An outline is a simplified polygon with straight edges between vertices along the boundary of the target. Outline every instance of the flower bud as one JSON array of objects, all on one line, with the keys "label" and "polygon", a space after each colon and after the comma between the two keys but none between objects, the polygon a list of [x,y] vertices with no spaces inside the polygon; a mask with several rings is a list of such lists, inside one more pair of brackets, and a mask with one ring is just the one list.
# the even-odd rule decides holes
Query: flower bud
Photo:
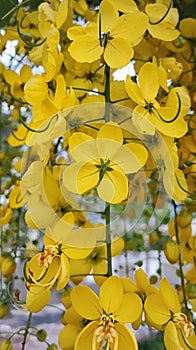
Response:
[{"label": "flower bud", "polygon": [[71,305],[72,305],[70,295],[72,288],[67,288],[63,291],[62,296],[62,303],[67,310]]},{"label": "flower bud", "polygon": [[13,258],[12,256],[7,256],[9,257],[6,257],[3,261],[1,268],[1,270],[3,277],[7,278],[9,277],[15,272],[16,268],[16,263]]},{"label": "flower bud", "polygon": [[37,339],[41,342],[44,342],[45,341],[47,336],[47,332],[43,329],[40,329],[36,334]]},{"label": "flower bud", "polygon": [[0,302],[0,319],[4,318],[8,313],[9,312],[9,308],[7,304],[4,302]]},{"label": "flower bud", "polygon": [[174,241],[170,241],[166,243],[164,248],[164,252],[167,259],[171,264],[173,264],[177,263],[179,256],[179,251],[178,244]]},{"label": "flower bud", "polygon": [[179,214],[177,218],[178,225],[183,228],[184,227],[188,226],[192,221],[192,213],[184,209],[179,213]]},{"label": "flower bud", "polygon": [[12,350],[12,344],[10,340],[8,339],[4,340],[3,340],[0,345],[0,350]]},{"label": "flower bud", "polygon": [[53,343],[51,344],[47,347],[47,350],[58,350],[58,348],[56,344]]}]

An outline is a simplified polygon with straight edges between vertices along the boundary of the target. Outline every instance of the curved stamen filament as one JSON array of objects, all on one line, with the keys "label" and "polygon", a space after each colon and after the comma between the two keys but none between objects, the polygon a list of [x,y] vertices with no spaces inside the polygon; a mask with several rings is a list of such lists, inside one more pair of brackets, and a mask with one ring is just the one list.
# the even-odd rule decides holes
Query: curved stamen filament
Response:
[{"label": "curved stamen filament", "polygon": [[19,120],[22,125],[29,131],[37,133],[42,133],[46,131],[47,131],[50,126],[50,125],[54,118],[57,118],[58,121],[58,114],[55,114],[50,120],[46,127],[42,129],[34,129],[30,127],[23,121],[22,117],[21,116]]},{"label": "curved stamen filament", "polygon": [[175,121],[178,117],[180,113],[181,109],[181,102],[179,94],[176,92],[178,99],[178,109],[176,114],[172,119],[168,120],[164,119],[156,108],[154,106],[154,109],[156,112],[158,116],[163,122],[167,123],[171,123]]},{"label": "curved stamen filament", "polygon": [[[40,42],[35,43],[31,43],[30,41],[25,40],[25,36],[22,32],[21,34],[20,27],[20,25],[18,21],[17,24],[17,31],[19,35],[19,36],[23,42],[27,45],[31,47],[35,47],[40,46],[46,41],[46,38],[45,38]],[[25,15],[21,21],[21,27],[22,25],[22,24],[26,15]]]},{"label": "curved stamen filament", "polygon": [[155,22],[152,22],[150,19],[149,17],[149,23],[152,25],[156,25],[160,23],[165,19],[168,14],[170,10],[173,5],[173,0],[170,0],[170,4],[169,4],[168,8],[165,13],[162,17],[162,18]]}]

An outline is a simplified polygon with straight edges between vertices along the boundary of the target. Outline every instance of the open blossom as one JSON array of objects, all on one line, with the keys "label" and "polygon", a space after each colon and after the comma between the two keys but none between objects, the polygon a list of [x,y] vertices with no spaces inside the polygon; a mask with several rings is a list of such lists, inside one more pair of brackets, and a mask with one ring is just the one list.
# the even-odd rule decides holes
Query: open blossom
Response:
[{"label": "open blossom", "polygon": [[124,325],[126,323],[133,322],[138,318],[142,311],[142,302],[139,296],[134,293],[123,293],[123,285],[120,278],[115,276],[111,276],[103,283],[100,289],[100,298],[87,286],[78,286],[73,289],[71,293],[71,298],[72,304],[77,313],[89,321],[89,323],[85,326],[76,339],[74,350],[89,349],[100,349],[104,348],[108,350],[112,347],[112,349],[125,350],[131,349],[136,350],[138,349],[136,338],[129,328]]},{"label": "open blossom", "polygon": [[63,173],[63,181],[64,185],[69,191],[74,193],[83,194],[97,187],[98,194],[101,199],[114,204],[119,203],[126,199],[128,195],[128,180],[125,174],[136,173],[146,162],[148,153],[145,147],[140,144],[131,142],[123,145],[123,133],[121,128],[115,123],[107,123],[102,125],[95,139],[87,134],[81,132],[77,132],[72,135],[69,140],[69,151],[70,155],[76,162],[66,167]]},{"label": "open blossom", "polygon": [[81,27],[69,27],[68,34],[69,39],[73,40],[68,50],[74,59],[79,62],[87,62],[91,63],[96,60],[102,55],[106,63],[113,68],[121,68],[129,63],[134,54],[132,46],[137,45],[142,39],[147,27],[148,19],[146,15],[134,8],[133,8],[131,13],[119,16],[119,12],[111,0],[103,0],[100,5],[100,9],[97,22],[98,23],[90,22],[85,28]]},{"label": "open blossom", "polygon": [[164,329],[164,342],[167,350],[180,349],[180,350],[193,349],[192,342],[196,345],[196,338],[194,332],[194,325],[190,322],[188,318],[185,314],[181,312],[181,308],[178,297],[176,292],[164,277],[160,282],[160,293],[150,294],[147,298],[145,302],[144,308],[148,318],[151,325],[158,329]]}]

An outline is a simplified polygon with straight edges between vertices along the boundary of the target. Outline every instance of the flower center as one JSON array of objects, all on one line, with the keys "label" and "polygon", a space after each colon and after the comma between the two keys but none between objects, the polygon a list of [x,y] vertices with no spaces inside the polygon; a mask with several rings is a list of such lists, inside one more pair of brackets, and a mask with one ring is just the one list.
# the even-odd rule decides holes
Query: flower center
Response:
[{"label": "flower center", "polygon": [[40,267],[44,266],[44,267],[48,268],[52,261],[55,256],[59,255],[59,251],[58,246],[49,245],[45,247],[43,252],[41,252],[39,258],[38,257],[39,265]]},{"label": "flower center", "polygon": [[99,344],[99,350],[104,348],[107,350],[109,350],[109,346],[112,344],[110,343],[114,344],[114,349],[116,349],[118,340],[117,333],[114,326],[115,320],[113,315],[112,314],[108,315],[104,314],[101,317],[100,322],[97,329],[95,331],[93,339],[94,339],[93,344],[94,342],[95,347],[98,342]]},{"label": "flower center", "polygon": [[194,333],[194,325],[188,320],[187,316],[183,313],[178,313],[173,315],[173,319],[172,319],[174,323],[175,323],[179,326],[183,326],[183,327],[186,337],[192,336]]}]

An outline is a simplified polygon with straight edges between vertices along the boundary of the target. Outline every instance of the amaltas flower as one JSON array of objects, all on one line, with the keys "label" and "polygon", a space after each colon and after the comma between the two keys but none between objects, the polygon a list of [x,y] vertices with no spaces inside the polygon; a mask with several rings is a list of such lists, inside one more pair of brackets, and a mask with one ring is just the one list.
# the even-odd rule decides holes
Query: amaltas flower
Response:
[{"label": "amaltas flower", "polygon": [[154,135],[156,129],[163,134],[172,137],[181,137],[186,134],[188,127],[184,117],[187,113],[190,107],[190,99],[188,93],[184,87],[177,87],[170,90],[164,106],[160,105],[157,99],[160,86],[166,91],[165,79],[160,68],[153,62],[147,62],[141,68],[138,75],[138,84],[132,81],[128,75],[126,82],[126,89],[130,98],[138,104],[133,111],[133,118],[132,118],[134,126],[143,134]]},{"label": "amaltas flower", "polygon": [[176,292],[164,277],[160,282],[160,293],[152,294],[148,296],[146,300],[144,305],[145,311],[152,326],[159,329],[164,329],[164,343],[167,350],[179,349],[181,350],[190,349],[194,349],[191,344],[196,341],[194,333],[194,325],[190,322],[185,314],[181,312],[181,308],[178,297]]},{"label": "amaltas flower", "polygon": [[120,278],[116,276],[111,276],[103,283],[100,289],[100,298],[87,286],[78,286],[73,289],[71,293],[71,298],[72,304],[77,313],[90,322],[83,328],[76,340],[74,350],[89,349],[95,350],[103,348],[107,350],[111,349],[126,350],[130,349],[134,350],[138,350],[137,342],[134,335],[129,328],[125,326],[125,323],[129,323],[134,321],[138,318],[142,311],[142,302],[139,296],[134,293],[123,293],[123,285]]},{"label": "amaltas flower", "polygon": [[119,16],[118,11],[110,0],[103,0],[100,5],[100,9],[98,17],[98,23],[90,22],[85,28],[76,26],[69,28],[67,34],[70,40],[73,40],[68,50],[74,59],[79,62],[87,62],[91,63],[99,58],[103,55],[104,60],[111,68],[121,68],[129,63],[133,56],[134,52],[132,46],[137,45],[142,39],[147,27],[148,19],[145,14],[134,8],[131,13]]},{"label": "amaltas flower", "polygon": [[95,139],[89,135],[81,132],[76,132],[69,138],[69,151],[70,157],[74,159],[76,162],[66,167],[63,174],[63,182],[65,187],[71,192],[79,194],[83,194],[97,187],[98,195],[104,201],[114,204],[119,203],[126,199],[128,195],[128,180],[125,174],[134,173],[138,171],[145,163],[147,159],[148,153],[145,147],[140,144],[131,142],[123,145],[123,131],[116,123],[107,123],[102,125]]}]

